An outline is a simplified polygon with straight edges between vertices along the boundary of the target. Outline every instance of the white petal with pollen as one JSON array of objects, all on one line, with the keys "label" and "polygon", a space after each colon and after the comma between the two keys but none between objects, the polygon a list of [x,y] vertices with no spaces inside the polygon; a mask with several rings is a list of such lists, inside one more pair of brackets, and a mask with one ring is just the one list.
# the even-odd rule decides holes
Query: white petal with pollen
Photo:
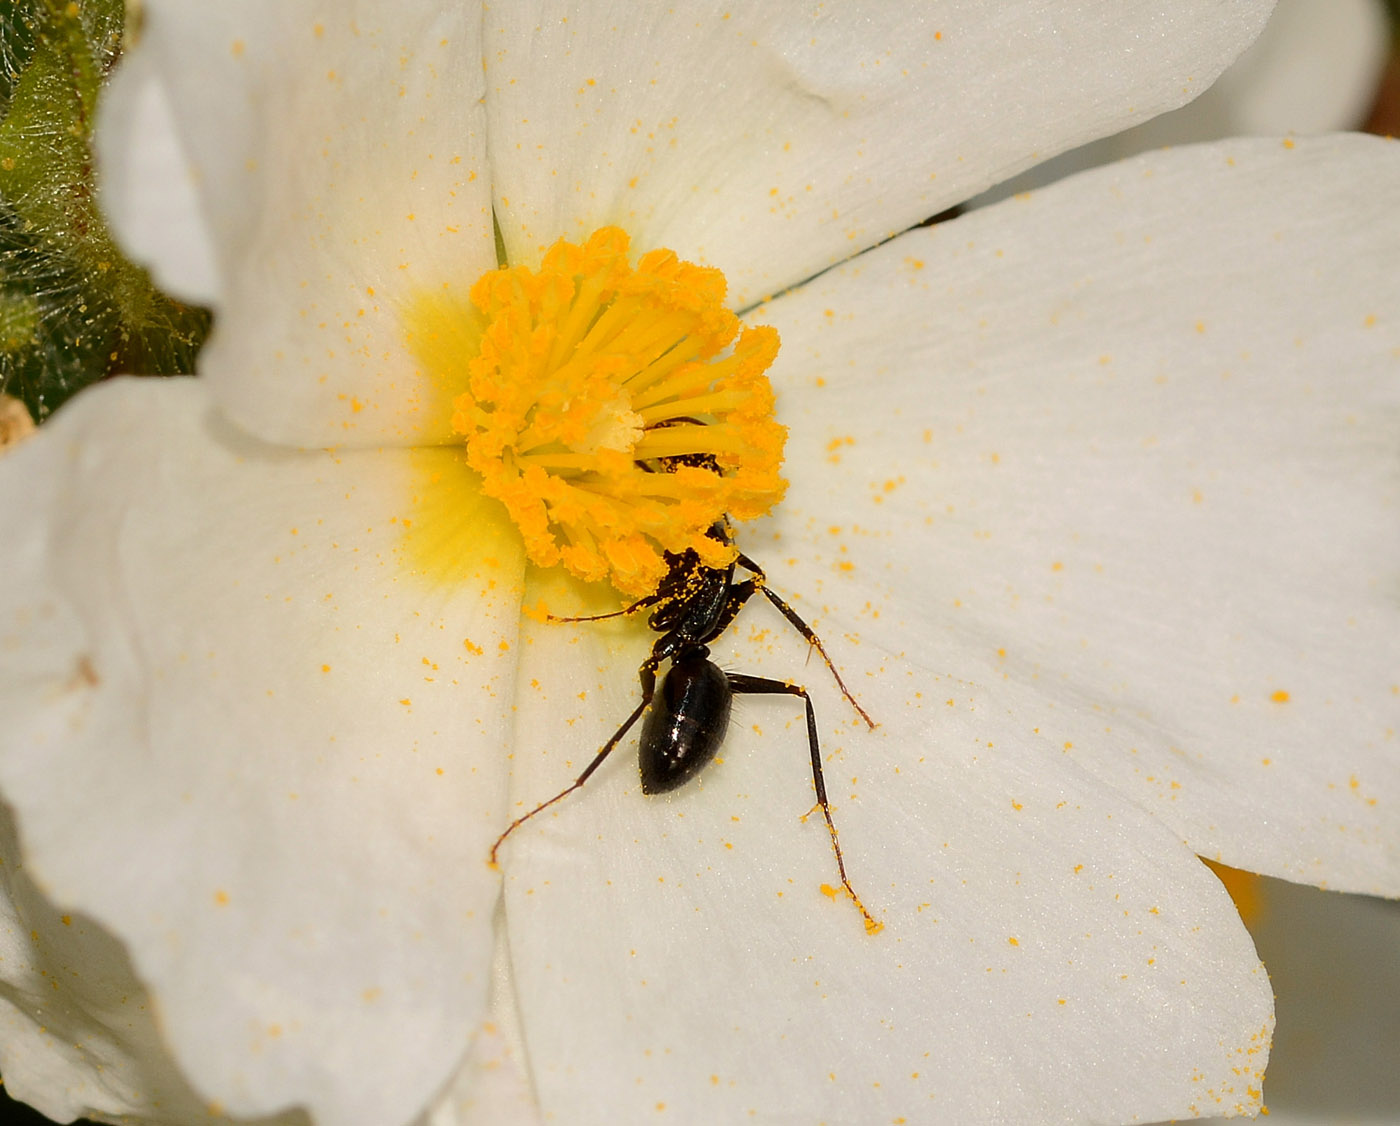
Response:
[{"label": "white petal with pollen", "polygon": [[1375,138],[1233,141],[1145,156],[898,240],[768,309],[787,345],[773,371],[789,439],[790,496],[773,526],[793,567],[783,578],[831,605],[843,621],[927,666],[983,683],[1070,757],[1167,822],[1199,853],[1238,867],[1342,889],[1400,895],[1400,611],[1400,490],[1394,456],[1400,436],[1400,242],[1393,206],[1400,193],[1400,146]]},{"label": "white petal with pollen", "polygon": [[1072,173],[1157,148],[1241,136],[1279,136],[1359,129],[1370,111],[1389,55],[1389,23],[1382,0],[1336,0],[1322,5],[1313,0],[1281,0],[1259,37],[1203,95],[1184,106],[1127,130],[1067,152],[989,190],[969,203],[976,207],[1051,183]]},{"label": "white petal with pollen", "polygon": [[560,1],[492,6],[486,11],[483,38],[493,191],[511,260],[532,260],[560,235],[576,238],[605,223],[623,225],[639,247],[665,246],[726,271],[738,307],[793,284],[1057,152],[1145,119],[1197,96],[1259,32],[1271,2],[1147,4],[1120,0],[1052,6],[1036,3],[854,4],[817,6],[790,0],[669,6],[577,5]]},{"label": "white petal with pollen", "polygon": [[485,861],[504,814],[503,767],[519,596],[520,549],[461,483],[448,451],[295,452],[260,445],[222,420],[195,381],[124,381],[84,393],[0,466],[0,509],[7,517],[0,610],[1,711],[0,783],[16,817],[28,874],[58,911],[79,911],[123,941],[158,1010],[168,1045],[195,1089],[227,1114],[260,1115],[303,1104],[320,1121],[371,1126],[407,1121],[427,1105],[459,1063],[486,1006],[497,878]]},{"label": "white petal with pollen", "polygon": [[[420,0],[358,0],[325,8],[269,0],[216,6],[182,0],[149,0],[135,54],[141,82],[160,81],[199,192],[220,286],[215,334],[199,362],[216,398],[239,423],[266,440],[299,445],[405,445],[443,441],[451,431],[432,382],[405,344],[407,308],[424,292],[465,302],[469,285],[496,264],[485,153],[478,16],[467,8]],[[119,99],[104,124],[134,147],[103,141],[108,176],[125,184],[128,205],[112,215],[118,234],[139,220],[142,193],[163,192],[167,161],[142,162],[150,146],[135,144],[136,121],[124,120],[154,94]]]},{"label": "white petal with pollen", "polygon": [[[782,589],[816,625],[880,729],[868,732],[799,636],[766,604],[749,608],[715,649],[722,668],[805,683],[815,700],[829,788],[851,880],[885,929],[870,937],[851,903],[820,890],[838,882],[830,843],[814,802],[801,700],[740,695],[720,761],[672,796],[642,796],[632,742],[576,793],[516,832],[503,853],[513,969],[525,1038],[545,1116],[581,1123],[637,1121],[656,1114],[679,1121],[1117,1121],[1174,1117],[1255,1107],[1272,1024],[1268,980],[1220,883],[1159,823],[1079,769],[998,700],[998,689],[886,653],[869,639],[854,640],[795,590]],[[566,785],[631,708],[637,689],[619,690],[645,651],[646,637],[604,644],[625,626],[532,626],[522,668],[548,707],[521,713],[511,793],[531,805]],[[567,665],[532,660],[550,630],[577,634]],[[776,554],[753,536],[745,545],[763,563]]]},{"label": "white petal with pollen", "polygon": [[[0,812],[0,1061],[7,1093],[57,1121],[127,1115],[138,1121],[177,1122],[191,1126],[219,1121],[223,1117],[189,1085],[161,1040],[151,1000],[120,944],[85,915],[57,911],[36,887],[23,863],[8,812]],[[305,1120],[298,1116],[286,1120],[290,1126],[299,1126]]]}]

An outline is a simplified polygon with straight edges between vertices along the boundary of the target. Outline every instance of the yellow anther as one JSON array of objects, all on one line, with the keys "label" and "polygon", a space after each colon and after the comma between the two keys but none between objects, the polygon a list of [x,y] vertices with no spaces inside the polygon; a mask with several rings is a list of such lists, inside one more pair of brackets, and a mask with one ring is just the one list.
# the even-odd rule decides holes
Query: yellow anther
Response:
[{"label": "yellow anther", "polygon": [[471,298],[486,320],[479,354],[469,364],[468,391],[455,400],[452,427],[465,438],[468,464],[483,477],[485,491],[503,503],[522,533],[527,554],[538,566],[560,565],[589,582],[606,579],[629,598],[652,593],[668,569],[662,554],[695,549],[711,566],[724,566],[735,552],[705,534],[724,515],[743,521],[766,513],[781,497],[787,484],[779,474],[786,431],[773,417],[774,396],[765,372],[777,354],[779,336],[770,326],[746,327],[723,304],[727,285],[720,271],[681,261],[671,250],[652,250],[631,267],[626,232],[605,226],[579,246],[560,239],[546,254],[539,270],[515,267],[488,272],[472,287]]}]

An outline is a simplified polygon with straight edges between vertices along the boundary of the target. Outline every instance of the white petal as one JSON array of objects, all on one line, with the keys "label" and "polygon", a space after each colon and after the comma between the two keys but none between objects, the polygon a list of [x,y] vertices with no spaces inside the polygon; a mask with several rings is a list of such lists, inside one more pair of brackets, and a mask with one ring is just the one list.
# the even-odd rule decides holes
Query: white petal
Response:
[{"label": "white petal", "polygon": [[207,225],[200,211],[196,175],[176,131],[176,115],[166,86],[155,72],[152,52],[130,51],[103,92],[96,138],[101,205],[114,229],[119,232],[128,256],[152,269],[157,283],[168,292],[193,303],[214,304],[222,302],[223,287]]},{"label": "white petal", "polygon": [[[837,884],[835,862],[819,813],[805,818],[813,793],[800,700],[740,695],[721,761],[673,796],[643,797],[630,742],[577,793],[517,831],[504,852],[512,961],[526,1044],[545,1115],[580,1124],[664,1118],[680,1122],[795,1121],[1118,1121],[1255,1107],[1271,1026],[1268,983],[1228,897],[1170,831],[1082,772],[1004,706],[997,693],[826,632],[826,639],[881,727],[868,733],[801,640],[770,606],[751,607],[716,648],[722,668],[805,683],[813,695],[847,871],[885,930],[869,937],[849,900],[822,895],[821,884]],[[530,805],[557,791],[579,771],[636,700],[616,687],[645,651],[644,630],[600,624],[532,627],[535,631],[577,629],[581,641],[569,666],[524,659],[548,708],[523,712],[511,792]]]},{"label": "white petal", "polygon": [[[1287,133],[1309,134],[1360,127],[1370,109],[1388,56],[1389,28],[1384,4],[1376,0],[1333,0],[1323,6],[1309,0],[1282,0],[1257,43],[1221,78],[1219,97],[1214,99],[1227,123],[1220,134],[1269,135]],[[1197,139],[1199,135],[1177,134],[1178,140]],[[1165,137],[1158,143],[1174,143]]]},{"label": "white petal", "polygon": [[91,920],[80,915],[60,914],[45,900],[25,871],[8,814],[0,810],[0,949],[3,983],[0,987],[0,1067],[8,1094],[63,1122],[78,1116],[130,1116],[123,1120],[194,1123],[214,1122],[217,1118],[182,1077],[160,1039],[150,1001],[119,944]]},{"label": "white petal", "polygon": [[1271,2],[1147,4],[1105,0],[1064,10],[1039,3],[847,4],[818,8],[793,0],[631,8],[554,1],[489,7],[484,33],[493,189],[510,258],[530,260],[561,235],[576,236],[608,222],[626,227],[642,249],[663,245],[725,269],[739,307],[792,284],[1046,157],[1183,103],[1203,90],[1259,31]]},{"label": "white petal", "polygon": [[[222,297],[214,336],[199,361],[218,401],[241,423],[265,439],[303,445],[435,442],[447,437],[447,412],[436,408],[443,392],[406,343],[415,310],[427,299],[465,301],[466,288],[495,263],[490,202],[483,161],[479,20],[469,9],[422,0],[359,0],[326,8],[275,0],[213,6],[182,0],[149,1],[134,65],[162,84],[199,191]],[[146,194],[165,192],[166,162],[142,163],[143,147],[121,156],[118,143],[105,142],[103,151],[125,189],[114,218],[120,231],[141,215]],[[106,126],[133,140],[143,124],[132,116],[157,93],[119,100]]]},{"label": "white petal", "polygon": [[1336,0],[1324,5],[1311,0],[1281,0],[1259,37],[1203,95],[1184,106],[1135,127],[1065,153],[985,192],[970,204],[977,207],[1050,183],[1069,174],[1156,148],[1244,135],[1309,134],[1360,128],[1371,108],[1389,53],[1389,27],[1382,0]]},{"label": "white petal", "polygon": [[538,1126],[541,1122],[530,1079],[525,1070],[525,1054],[519,1031],[513,984],[510,978],[503,908],[498,905],[493,973],[487,1017],[474,1035],[469,1056],[441,1097],[420,1120],[418,1126]]},{"label": "white petal", "polygon": [[521,562],[513,534],[502,535],[445,451],[293,452],[260,445],[223,422],[196,381],[124,381],[81,396],[0,465],[4,586],[0,596],[0,787],[16,814],[27,871],[57,909],[82,911],[124,942],[159,1011],[168,1046],[194,1087],[229,1114],[267,1114],[302,1104],[321,1122],[374,1125],[408,1121],[425,1108],[461,1060],[486,1004],[496,881],[485,861],[503,812],[503,764]]},{"label": "white petal", "polygon": [[1139,157],[897,241],[771,306],[788,346],[775,369],[789,440],[790,495],[776,524],[784,556],[799,560],[787,582],[815,591],[849,622],[921,663],[981,683],[1002,679],[1020,718],[1168,823],[1198,852],[1236,866],[1336,888],[1400,895],[1400,779],[1395,762],[1400,719],[1400,535],[1395,468],[1400,403],[1399,146],[1372,137],[1236,142]]}]

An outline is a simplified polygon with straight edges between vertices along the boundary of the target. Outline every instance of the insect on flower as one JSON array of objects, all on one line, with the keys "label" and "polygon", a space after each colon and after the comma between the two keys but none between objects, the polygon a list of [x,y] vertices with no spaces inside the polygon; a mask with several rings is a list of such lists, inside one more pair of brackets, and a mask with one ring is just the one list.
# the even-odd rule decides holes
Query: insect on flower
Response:
[{"label": "insect on flower", "polygon": [[[555,622],[593,621],[628,615],[653,606],[648,626],[660,635],[638,670],[642,700],[571,785],[513,821],[492,846],[489,860],[494,867],[501,845],[516,828],[584,785],[646,711],[639,746],[639,764],[643,793],[665,793],[680,787],[713,759],[726,736],[734,694],[784,694],[800,696],[804,702],[814,788],[830,837],[842,886],[863,916],[867,933],[874,934],[884,928],[868,911],[849,881],[824,782],[814,707],[806,689],[794,683],[721,670],[710,658],[709,644],[723,634],[752,595],[761,592],[819,653],[843,694],[872,730],[876,725],[845,685],[815,631],[767,585],[763,569],[741,552],[726,568],[705,566],[694,550],[665,556],[669,569],[656,592],[614,613],[582,617],[550,617]],[[732,531],[726,518],[710,528],[710,537],[727,546],[732,544]],[[668,658],[671,663],[656,698],[657,670]],[[736,567],[744,568],[751,576],[739,582],[735,578]]]},{"label": "insect on flower", "polygon": [[[544,256],[539,268],[515,267],[488,272],[472,287],[471,298],[484,324],[478,354],[470,361],[466,391],[454,401],[453,426],[465,439],[467,465],[481,475],[483,492],[501,501],[522,533],[527,557],[541,567],[561,566],[584,581],[609,580],[632,604],[611,614],[554,621],[592,621],[653,609],[648,624],[660,636],[638,670],[643,699],[574,784],[509,824],[491,850],[491,864],[511,831],[583,785],[644,714],[640,761],[644,793],[675,790],[714,757],[725,735],[734,694],[789,694],[804,699],[814,782],[844,888],[861,912],[870,934],[881,929],[850,885],[825,789],[814,710],[805,688],[783,681],[721,671],[709,658],[709,648],[760,590],[822,656],[846,697],[871,727],[875,724],[846,688],[815,633],[766,583],[762,570],[735,547],[730,519],[752,519],[770,510],[787,487],[779,472],[786,432],[774,417],[774,395],[765,373],[778,351],[778,333],[769,326],[745,327],[723,303],[727,285],[719,270],[682,261],[671,250],[650,250],[631,266],[627,233],[607,226],[577,245],[561,239]],[[669,661],[657,700],[657,673]],[[736,582],[737,566],[751,575]]]}]

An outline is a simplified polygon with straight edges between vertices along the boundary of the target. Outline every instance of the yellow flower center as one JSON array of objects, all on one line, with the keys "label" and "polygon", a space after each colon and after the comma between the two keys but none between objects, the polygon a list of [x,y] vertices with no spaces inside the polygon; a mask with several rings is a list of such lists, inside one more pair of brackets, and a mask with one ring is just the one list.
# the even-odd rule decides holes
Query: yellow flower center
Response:
[{"label": "yellow flower center", "polygon": [[471,299],[486,321],[479,354],[469,364],[468,391],[455,399],[452,427],[465,438],[467,462],[483,478],[485,492],[503,503],[523,535],[527,556],[540,567],[560,565],[588,582],[608,579],[626,596],[651,594],[669,569],[663,554],[694,550],[708,566],[727,566],[736,550],[705,534],[721,517],[749,520],[770,510],[787,486],[779,473],[786,430],[773,417],[774,396],[765,372],[777,354],[778,336],[772,327],[744,327],[723,304],[727,285],[721,271],[682,261],[670,250],[653,250],[630,266],[626,232],[605,226],[579,246],[561,239],[547,252],[538,271],[518,266],[488,272],[471,289]]}]

